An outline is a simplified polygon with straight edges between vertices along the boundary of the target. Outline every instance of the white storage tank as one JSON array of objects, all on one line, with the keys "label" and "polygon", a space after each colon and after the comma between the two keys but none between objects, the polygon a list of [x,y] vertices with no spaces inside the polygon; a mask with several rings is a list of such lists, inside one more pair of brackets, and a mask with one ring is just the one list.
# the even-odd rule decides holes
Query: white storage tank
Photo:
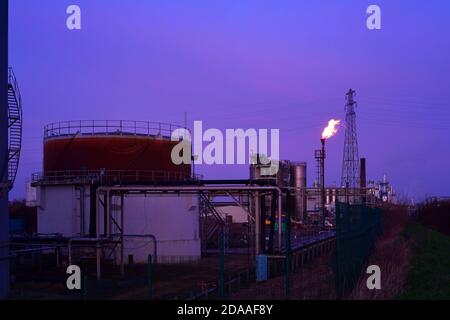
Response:
[{"label": "white storage tank", "polygon": [[[155,195],[150,196],[140,195],[126,195],[124,199],[124,253],[126,258],[132,254],[134,263],[146,263],[148,255],[155,253],[155,238],[156,242],[157,261],[163,263],[176,263],[196,260],[201,258],[201,251],[199,231],[199,204],[197,195],[181,195],[177,196]],[[89,185],[38,185],[37,190],[38,222],[38,234],[59,234],[65,237],[85,237],[89,236],[91,207],[91,189]],[[117,197],[113,197],[111,211],[114,218],[119,220],[120,212],[120,201]],[[100,230],[103,230],[103,212],[100,212]],[[119,233],[113,227],[112,233]],[[118,263],[119,254],[116,254]]]}]

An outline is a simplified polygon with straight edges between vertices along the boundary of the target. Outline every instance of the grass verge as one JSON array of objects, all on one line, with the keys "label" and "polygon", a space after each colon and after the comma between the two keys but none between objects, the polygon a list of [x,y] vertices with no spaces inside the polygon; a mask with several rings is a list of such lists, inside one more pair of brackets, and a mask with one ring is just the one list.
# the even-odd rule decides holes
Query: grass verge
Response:
[{"label": "grass verge", "polygon": [[406,282],[403,293],[398,296],[399,299],[450,299],[450,237],[416,223],[409,223],[404,234],[413,240],[413,255],[410,268],[407,274]]}]

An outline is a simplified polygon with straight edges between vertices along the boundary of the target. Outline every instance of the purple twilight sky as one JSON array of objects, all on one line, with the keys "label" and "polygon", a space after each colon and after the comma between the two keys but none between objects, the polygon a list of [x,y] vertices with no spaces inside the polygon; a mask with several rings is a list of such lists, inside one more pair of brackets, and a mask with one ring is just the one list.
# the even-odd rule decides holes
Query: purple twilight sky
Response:
[{"label": "purple twilight sky", "polygon": [[[203,120],[205,128],[280,128],[280,158],[308,162],[308,186],[315,180],[314,149],[318,148],[321,130],[330,118],[344,119],[345,92],[351,87],[357,91],[357,121],[360,155],[367,158],[369,179],[380,180],[385,173],[398,192],[421,199],[426,195],[450,195],[450,2],[442,0],[357,1],[353,0],[264,1],[258,0],[235,1],[97,0],[12,0],[10,4],[10,64],[15,70],[24,99],[24,147],[17,181],[11,198],[25,197],[25,184],[33,172],[42,171],[42,150],[43,128],[45,124],[61,120],[96,119],[130,119],[182,123],[186,111],[191,126],[193,120]],[[327,145],[327,183],[340,182],[344,133],[342,129]],[[204,166],[195,168],[207,178],[247,178],[247,166]],[[366,27],[366,7],[376,3],[382,8],[382,30],[370,32]],[[72,4],[80,5],[82,12],[82,30],[70,31],[66,28],[66,8]]]}]

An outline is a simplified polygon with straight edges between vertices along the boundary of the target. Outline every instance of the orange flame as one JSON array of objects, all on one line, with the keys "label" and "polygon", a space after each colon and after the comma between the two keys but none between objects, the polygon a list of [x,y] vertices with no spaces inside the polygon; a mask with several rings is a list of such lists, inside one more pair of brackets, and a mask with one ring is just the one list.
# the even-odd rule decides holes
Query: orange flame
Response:
[{"label": "orange flame", "polygon": [[328,122],[328,126],[323,130],[322,135],[322,139],[328,139],[330,138],[337,133],[338,129],[338,127],[341,121],[339,120],[332,119]]}]

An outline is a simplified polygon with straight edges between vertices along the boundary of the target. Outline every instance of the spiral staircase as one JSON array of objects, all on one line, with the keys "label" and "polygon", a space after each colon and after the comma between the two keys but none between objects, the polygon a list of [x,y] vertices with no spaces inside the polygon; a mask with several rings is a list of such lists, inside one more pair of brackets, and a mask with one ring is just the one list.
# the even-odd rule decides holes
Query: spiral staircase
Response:
[{"label": "spiral staircase", "polygon": [[17,173],[19,164],[22,141],[22,129],[23,125],[22,102],[20,92],[17,81],[12,68],[8,68],[8,73],[8,142],[7,167],[3,168],[2,181],[6,181],[2,186],[2,191],[9,190],[13,187]]}]

